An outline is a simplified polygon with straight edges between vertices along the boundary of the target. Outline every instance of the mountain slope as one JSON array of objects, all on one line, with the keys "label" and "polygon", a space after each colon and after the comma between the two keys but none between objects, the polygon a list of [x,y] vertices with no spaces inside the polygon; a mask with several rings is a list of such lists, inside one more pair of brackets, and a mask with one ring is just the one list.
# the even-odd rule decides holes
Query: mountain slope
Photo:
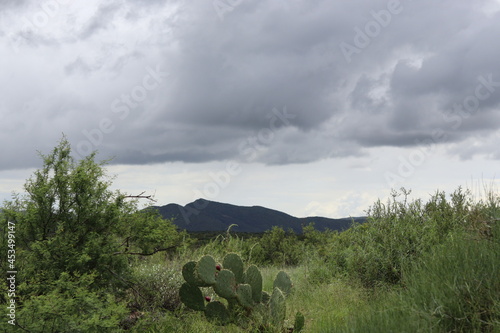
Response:
[{"label": "mountain slope", "polygon": [[240,232],[251,232],[255,233],[264,232],[272,228],[272,226],[279,226],[286,230],[291,229],[297,233],[302,233],[302,225],[314,222],[316,229],[321,230],[329,229],[342,231],[350,227],[353,219],[357,222],[363,223],[366,219],[364,217],[335,219],[320,217],[316,217],[298,218],[279,211],[259,206],[245,207],[247,206],[239,206],[200,199],[183,206],[176,204],[169,204],[164,206],[156,207],[164,218],[169,219],[173,218],[176,225],[180,228],[189,231],[225,231],[232,223],[239,226],[233,230]]}]

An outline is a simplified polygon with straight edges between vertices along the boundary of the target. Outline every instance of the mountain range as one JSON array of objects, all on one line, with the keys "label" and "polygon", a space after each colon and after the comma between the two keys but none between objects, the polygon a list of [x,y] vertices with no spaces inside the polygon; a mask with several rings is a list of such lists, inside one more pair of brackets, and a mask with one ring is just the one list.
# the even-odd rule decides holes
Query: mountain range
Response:
[{"label": "mountain range", "polygon": [[322,231],[326,229],[342,231],[348,229],[353,222],[362,223],[366,221],[366,217],[343,218],[335,219],[316,216],[312,217],[298,218],[279,211],[259,206],[239,206],[202,199],[198,199],[193,202],[183,206],[173,203],[162,206],[154,206],[165,219],[173,219],[175,224],[180,228],[191,232],[214,231],[226,231],[230,225],[234,224],[238,225],[231,230],[238,232],[261,233],[271,229],[274,226],[279,226],[286,230],[292,229],[295,233],[302,233],[302,226],[313,222],[316,229]]}]

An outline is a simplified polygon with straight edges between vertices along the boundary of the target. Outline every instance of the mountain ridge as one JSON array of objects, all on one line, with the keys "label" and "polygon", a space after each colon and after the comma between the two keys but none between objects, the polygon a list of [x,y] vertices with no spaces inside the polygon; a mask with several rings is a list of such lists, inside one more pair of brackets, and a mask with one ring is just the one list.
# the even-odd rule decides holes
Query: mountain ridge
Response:
[{"label": "mountain ridge", "polygon": [[233,229],[238,232],[261,233],[271,229],[274,226],[279,226],[286,230],[292,229],[295,233],[302,233],[302,227],[313,222],[316,229],[322,231],[328,229],[342,231],[347,229],[351,226],[353,222],[362,223],[366,221],[366,217],[348,217],[335,219],[317,216],[299,218],[280,211],[261,206],[241,206],[202,199],[198,199],[183,206],[173,203],[162,206],[152,206],[166,219],[173,219],[178,228],[192,232],[225,231],[230,225],[235,224],[239,226]]}]

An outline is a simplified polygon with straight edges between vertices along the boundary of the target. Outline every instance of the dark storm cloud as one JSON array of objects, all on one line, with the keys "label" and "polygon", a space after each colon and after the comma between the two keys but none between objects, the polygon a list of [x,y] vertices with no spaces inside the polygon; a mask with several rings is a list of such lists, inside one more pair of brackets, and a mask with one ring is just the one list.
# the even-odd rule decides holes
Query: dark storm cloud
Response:
[{"label": "dark storm cloud", "polygon": [[[362,75],[357,81],[351,93],[352,114],[364,114],[366,123],[372,124],[361,133],[349,136],[363,146],[410,146],[422,141],[422,137],[430,137],[434,130],[447,132],[447,142],[460,142],[467,139],[477,131],[488,131],[498,129],[500,125],[497,115],[500,100],[500,67],[494,59],[500,55],[500,47],[494,41],[494,34],[500,31],[499,17],[498,13],[488,18],[472,8],[466,10],[467,4],[459,1],[456,5],[450,4],[449,10],[456,11],[455,20],[446,20],[439,11],[433,11],[428,17],[420,16],[420,23],[411,24],[409,20],[405,29],[411,52],[399,58],[391,71],[369,77]],[[420,64],[412,63],[411,53],[424,55]],[[388,92],[382,97],[374,98],[372,94],[382,87]],[[413,38],[422,34],[428,34],[428,38],[412,43]],[[437,22],[436,15],[441,15],[443,27],[428,23]],[[384,78],[389,74],[389,84],[384,85]],[[402,17],[408,16],[408,12],[401,12]],[[422,11],[422,7],[413,7],[417,11]],[[412,21],[416,21],[419,16],[415,16]],[[420,31],[411,28],[418,27]],[[373,54],[376,58],[381,55]],[[422,22],[429,26],[422,26]]]},{"label": "dark storm cloud", "polygon": [[[10,68],[0,80],[0,87],[9,94],[2,109],[18,126],[16,131],[2,123],[2,141],[10,135],[19,138],[13,146],[0,148],[3,156],[15,156],[15,151],[24,153],[53,146],[62,132],[66,133],[80,153],[96,148],[105,156],[116,156],[115,162],[136,164],[169,161],[201,162],[229,158],[272,164],[302,163],[323,159],[367,154],[368,149],[384,146],[409,147],[420,143],[438,130],[447,134],[445,143],[461,142],[477,135],[490,135],[500,126],[498,111],[500,100],[500,46],[497,42],[500,25],[500,12],[482,10],[495,1],[412,1],[406,0],[348,1],[275,1],[257,2],[244,0],[220,9],[211,1],[142,1],[72,2],[46,14],[41,6],[13,7],[11,0],[0,2],[13,17],[21,17],[20,24],[13,20],[2,28],[0,55],[2,64]],[[2,158],[0,169],[31,165],[29,157],[12,162]],[[36,111],[16,112],[23,104],[38,99]],[[38,16],[39,24],[27,29],[23,19],[33,20]],[[44,12],[50,20],[42,25]],[[15,36],[25,36],[22,44]]]},{"label": "dark storm cloud", "polygon": [[[281,107],[287,105],[297,116],[294,125],[306,129],[313,128],[330,117],[333,107],[328,105],[327,99],[329,91],[335,89],[330,85],[334,82],[332,70],[327,67],[333,60],[329,44],[333,44],[331,25],[324,21],[320,24],[309,26],[299,15],[300,9],[287,13],[284,8],[271,8],[260,17],[258,13],[267,8],[261,4],[255,3],[246,6],[242,3],[241,13],[237,7],[233,13],[227,14],[227,21],[220,22],[209,4],[205,10],[193,12],[180,23],[182,27],[179,32],[178,54],[169,60],[170,66],[169,71],[177,80],[172,100],[168,102],[171,112],[181,121],[208,125],[222,123],[257,130],[266,125],[266,117],[273,107]],[[314,12],[309,14],[311,21],[322,14],[318,7]],[[194,21],[202,24],[191,25]],[[310,5],[303,5],[311,10]],[[234,19],[229,15],[235,15]]]}]

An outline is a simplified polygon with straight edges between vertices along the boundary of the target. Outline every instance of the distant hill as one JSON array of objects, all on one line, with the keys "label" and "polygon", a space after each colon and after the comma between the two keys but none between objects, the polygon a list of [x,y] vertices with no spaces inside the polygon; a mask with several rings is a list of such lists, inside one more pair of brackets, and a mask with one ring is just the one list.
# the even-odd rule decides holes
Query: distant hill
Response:
[{"label": "distant hill", "polygon": [[353,220],[357,222],[362,223],[366,221],[365,217],[346,218],[334,219],[322,217],[314,217],[298,218],[279,211],[259,206],[246,207],[211,201],[203,199],[199,199],[184,206],[176,204],[170,204],[163,206],[156,206],[162,216],[167,219],[173,218],[175,223],[179,228],[194,232],[207,231],[225,231],[232,224],[236,224],[239,226],[233,231],[242,232],[262,233],[270,229],[274,226],[279,226],[286,230],[291,229],[298,233],[302,233],[302,226],[314,222],[316,229],[322,231],[326,229],[342,231],[350,227]]}]

